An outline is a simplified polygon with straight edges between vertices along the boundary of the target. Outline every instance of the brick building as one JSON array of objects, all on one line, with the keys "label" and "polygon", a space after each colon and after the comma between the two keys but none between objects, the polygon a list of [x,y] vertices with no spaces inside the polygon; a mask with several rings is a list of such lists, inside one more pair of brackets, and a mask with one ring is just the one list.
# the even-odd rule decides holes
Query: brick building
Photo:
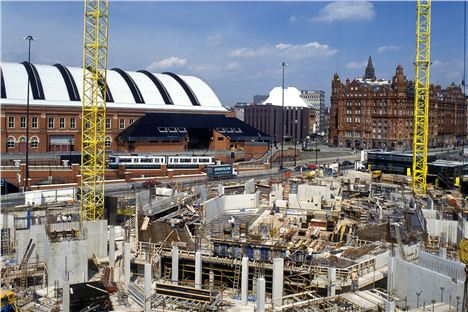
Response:
[{"label": "brick building", "polygon": [[[396,72],[391,81],[376,78],[372,60],[369,56],[368,64],[363,78],[357,78],[352,81],[348,79],[343,83],[337,73],[333,76],[332,85],[330,116],[329,144],[334,146],[364,148],[382,148],[402,150],[410,150],[412,145],[414,93],[414,83],[406,78],[401,65],[397,65]],[[464,143],[467,132],[467,105],[466,98],[460,86],[453,84],[444,89],[439,85],[430,85],[429,132],[428,143],[430,147],[456,145]]]},{"label": "brick building", "polygon": [[[301,97],[301,93],[298,89],[291,87],[286,88],[284,92],[284,111],[282,104],[282,92],[281,87],[276,87],[271,91],[269,96],[262,105],[249,105],[245,107],[244,114],[246,123],[256,128],[272,137],[275,143],[281,143],[282,125],[284,128],[284,136],[286,141],[294,140],[300,142],[313,133],[315,121],[315,109],[309,109],[307,104]],[[282,122],[282,115],[284,119],[284,125]]]},{"label": "brick building", "polygon": [[[20,64],[12,63],[0,63],[1,78],[0,121],[1,130],[0,145],[0,153],[23,153],[26,148],[26,87],[29,80],[30,96],[29,141],[31,153],[80,151],[81,145],[81,120],[82,78],[83,73],[81,68],[68,67],[58,64],[52,65],[38,65],[25,62]],[[158,113],[180,113],[230,116],[232,113],[227,111],[213,91],[207,84],[197,77],[177,75],[172,73],[155,74],[147,71],[129,72],[116,68],[107,71],[107,107],[105,144],[108,151],[129,152],[115,140],[125,129],[149,112]],[[182,143],[161,140],[156,143],[139,143],[148,144],[147,148],[139,146],[144,152],[177,151],[184,150]],[[225,147],[218,144],[203,144],[198,148],[220,149]],[[256,146],[265,152],[269,144],[262,141]],[[187,138],[194,146],[197,138]],[[243,145],[241,141],[234,145]]]}]

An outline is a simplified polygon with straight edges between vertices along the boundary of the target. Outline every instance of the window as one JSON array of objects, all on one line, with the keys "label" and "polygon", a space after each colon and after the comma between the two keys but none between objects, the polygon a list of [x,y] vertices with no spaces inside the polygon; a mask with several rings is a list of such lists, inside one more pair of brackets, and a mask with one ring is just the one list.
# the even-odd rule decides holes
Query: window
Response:
[{"label": "window", "polygon": [[224,128],[216,128],[217,131],[221,133],[225,133],[226,132]]},{"label": "window", "polygon": [[110,136],[106,136],[105,139],[105,147],[112,147],[112,138]]},{"label": "window", "polygon": [[25,143],[26,141],[26,137],[24,136],[20,136],[19,141],[19,143]]},{"label": "window", "polygon": [[15,146],[15,137],[11,136],[9,136],[7,140],[7,148],[14,148]]},{"label": "window", "polygon": [[177,128],[178,132],[181,133],[186,133],[187,132],[185,128],[184,127],[181,127]]},{"label": "window", "polygon": [[106,118],[106,129],[111,129],[111,119],[110,118]]},{"label": "window", "polygon": [[173,133],[177,132],[177,129],[174,127],[169,127],[167,128],[169,132]]},{"label": "window", "polygon": [[15,117],[8,117],[8,128],[14,128],[15,126]]},{"label": "window", "polygon": [[75,129],[76,127],[76,119],[74,118],[70,118],[70,127],[71,129]]},{"label": "window", "polygon": [[119,127],[120,129],[124,129],[125,127],[125,119],[121,118],[120,120],[119,118]]},{"label": "window", "polygon": [[54,128],[54,119],[53,117],[49,117],[48,120],[48,128]]},{"label": "window", "polygon": [[226,128],[226,132],[229,133],[234,133],[234,130],[231,128]]},{"label": "window", "polygon": [[224,139],[224,137],[218,137],[217,140],[219,141],[223,141]]},{"label": "window", "polygon": [[158,127],[158,131],[162,133],[167,133],[167,128],[165,127]]},{"label": "window", "polygon": [[36,117],[32,117],[32,128],[38,128],[38,118]]},{"label": "window", "polygon": [[31,136],[30,142],[31,148],[38,148],[39,144],[39,138],[37,136],[33,136],[32,138]]},{"label": "window", "polygon": [[26,128],[26,117],[20,117],[20,127],[22,128]]},{"label": "window", "polygon": [[65,128],[65,119],[64,117],[60,117],[59,122],[59,126],[61,129]]},{"label": "window", "polygon": [[129,125],[132,125],[134,123],[134,119],[129,119]]},{"label": "window", "polygon": [[239,128],[234,128],[235,133],[242,133],[242,130]]}]

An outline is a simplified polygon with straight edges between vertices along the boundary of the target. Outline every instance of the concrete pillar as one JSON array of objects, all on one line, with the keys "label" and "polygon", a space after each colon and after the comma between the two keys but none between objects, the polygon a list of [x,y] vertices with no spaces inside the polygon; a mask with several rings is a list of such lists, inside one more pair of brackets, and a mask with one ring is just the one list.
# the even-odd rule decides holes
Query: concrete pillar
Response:
[{"label": "concrete pillar", "polygon": [[447,248],[443,247],[440,247],[439,252],[439,257],[445,259],[447,258]]},{"label": "concrete pillar", "polygon": [[152,268],[151,263],[145,263],[144,268],[144,283],[145,303],[145,311],[150,311],[151,303],[149,299],[151,296],[152,276]]},{"label": "concrete pillar", "polygon": [[329,267],[328,270],[328,282],[329,284],[327,296],[335,296],[336,294],[336,267]]},{"label": "concrete pillar", "polygon": [[125,286],[128,287],[130,283],[130,243],[126,242],[125,244],[124,242],[124,276]]},{"label": "concrete pillar", "polygon": [[112,268],[114,268],[115,264],[115,229],[113,225],[111,225],[109,229],[109,266]]},{"label": "concrete pillar", "polygon": [[63,299],[62,308],[63,312],[69,312],[70,310],[70,284],[68,280],[66,278],[63,283]]},{"label": "concrete pillar", "polygon": [[172,247],[172,269],[171,278],[172,284],[177,285],[178,283],[178,279],[179,259],[179,249],[177,245],[173,244]]},{"label": "concrete pillar", "polygon": [[[282,306],[283,289],[284,277],[283,279],[284,269],[284,259],[282,258],[274,258],[273,261],[273,269],[272,292],[272,300],[274,305],[277,306]],[[257,279],[257,283],[259,282]]]},{"label": "concrete pillar", "polygon": [[258,278],[257,279],[257,312],[264,312],[265,310],[265,279],[264,277],[260,277]]},{"label": "concrete pillar", "polygon": [[393,284],[394,279],[395,261],[394,250],[390,250],[388,264],[387,283],[387,293],[388,293],[391,300],[393,300],[392,297],[393,288],[394,282]]},{"label": "concrete pillar", "polygon": [[215,279],[214,275],[214,271],[212,270],[210,270],[209,273],[209,287],[212,288],[214,287],[214,279]]},{"label": "concrete pillar", "polygon": [[243,306],[247,306],[248,300],[248,288],[249,268],[249,258],[247,257],[243,257],[242,260],[242,265],[241,286],[241,303]]},{"label": "concrete pillar", "polygon": [[394,312],[395,310],[395,302],[392,300],[388,300],[386,301],[385,312]]},{"label": "concrete pillar", "polygon": [[200,250],[197,250],[195,253],[195,287],[198,288],[202,288],[202,254]]}]

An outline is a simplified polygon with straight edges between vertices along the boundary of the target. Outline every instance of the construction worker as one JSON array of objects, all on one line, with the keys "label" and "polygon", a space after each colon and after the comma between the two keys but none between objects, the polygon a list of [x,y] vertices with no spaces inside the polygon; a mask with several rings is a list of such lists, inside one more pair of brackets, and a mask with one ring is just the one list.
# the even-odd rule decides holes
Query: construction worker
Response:
[{"label": "construction worker", "polygon": [[353,268],[351,275],[351,290],[354,291],[358,290],[358,273],[356,269],[357,268]]},{"label": "construction worker", "polygon": [[230,223],[232,228],[236,227],[235,226],[235,219],[232,215],[229,220],[229,224]]}]

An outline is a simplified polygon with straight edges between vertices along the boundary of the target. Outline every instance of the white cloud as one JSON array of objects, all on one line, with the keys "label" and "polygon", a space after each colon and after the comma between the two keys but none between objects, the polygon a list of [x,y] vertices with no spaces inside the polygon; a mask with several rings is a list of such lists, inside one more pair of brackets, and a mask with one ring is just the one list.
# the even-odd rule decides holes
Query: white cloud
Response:
[{"label": "white cloud", "polygon": [[293,14],[293,16],[292,14],[289,18],[289,23],[295,23],[298,19],[298,17],[297,16]]},{"label": "white cloud", "polygon": [[437,66],[435,67],[442,65],[443,64],[442,61],[438,60],[434,60],[431,65],[433,66]]},{"label": "white cloud", "polygon": [[261,47],[263,48],[241,48],[231,51],[228,55],[232,57],[254,57],[263,56],[267,54],[268,54],[270,49],[265,47]]},{"label": "white cloud", "polygon": [[221,45],[223,41],[223,37],[220,35],[214,34],[216,35],[210,35],[205,38],[205,46],[209,47],[213,47]]},{"label": "white cloud", "polygon": [[367,61],[360,62],[356,62],[352,61],[353,62],[349,62],[346,66],[347,69],[360,69],[366,67],[367,63]]},{"label": "white cloud", "polygon": [[263,47],[255,48],[242,48],[232,51],[227,55],[234,57],[250,58],[264,56],[279,56],[291,58],[314,57],[324,57],[333,55],[337,53],[337,50],[332,48],[326,44],[322,44],[318,42],[314,41],[309,43],[301,44],[279,43],[274,46]]},{"label": "white cloud", "polygon": [[383,45],[385,46],[378,47],[377,51],[378,53],[393,52],[398,51],[402,48],[400,46],[394,45]]},{"label": "white cloud", "polygon": [[179,68],[184,67],[187,63],[187,59],[174,56],[170,56],[172,57],[165,58],[158,61],[153,62],[147,67],[149,70],[160,69],[175,68]]},{"label": "white cloud", "polygon": [[319,14],[311,19],[311,21],[326,22],[332,22],[337,20],[342,21],[368,21],[372,20],[375,16],[374,6],[372,3],[365,1],[337,1],[328,4],[320,10]]}]

